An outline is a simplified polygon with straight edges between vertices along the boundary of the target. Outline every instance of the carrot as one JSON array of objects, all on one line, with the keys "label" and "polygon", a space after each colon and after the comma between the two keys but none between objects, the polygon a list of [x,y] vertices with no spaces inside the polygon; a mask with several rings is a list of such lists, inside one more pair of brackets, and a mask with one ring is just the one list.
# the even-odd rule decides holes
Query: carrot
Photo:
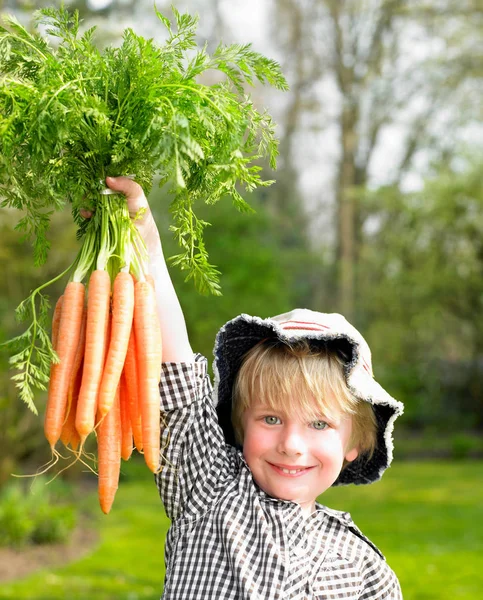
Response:
[{"label": "carrot", "polygon": [[[69,387],[67,399],[66,412],[60,438],[65,447],[70,444],[72,448],[72,440],[77,438],[78,434],[75,428],[75,424],[77,403],[82,377],[82,362],[76,374],[73,374]],[[77,436],[74,435],[75,432]]]},{"label": "carrot", "polygon": [[101,419],[97,430],[98,452],[98,488],[99,500],[102,511],[107,515],[111,508],[118,488],[120,471],[121,455],[121,422],[120,411],[119,392],[117,391],[114,402],[110,411]]},{"label": "carrot", "polygon": [[119,387],[120,410],[122,437],[121,444],[121,456],[123,460],[127,461],[131,456],[133,449],[133,437],[129,411],[127,390],[124,372],[121,376]]},{"label": "carrot", "polygon": [[76,352],[73,364],[71,376],[69,384],[65,417],[61,435],[61,441],[67,446],[71,440],[75,429],[75,424],[77,401],[80,389],[82,378],[82,371],[85,347],[86,329],[86,309],[84,305],[83,310],[81,328],[78,346]]},{"label": "carrot", "polygon": [[143,446],[145,461],[151,471],[158,472],[160,445],[160,406],[159,385],[161,364],[160,359],[161,355],[159,325],[156,307],[156,301],[153,288],[147,281],[138,281],[135,285],[134,327],[135,331],[137,351],[138,381],[140,397],[142,420]]},{"label": "carrot", "polygon": [[[103,420],[104,416],[100,414],[99,407],[99,395],[98,393],[96,404],[96,408],[95,425],[94,429],[97,429],[99,423]],[[109,312],[107,328],[106,339],[109,340],[111,335],[111,326],[112,314]],[[108,349],[106,344],[105,352],[103,359],[103,365],[105,365],[107,354]]]},{"label": "carrot", "polygon": [[[62,310],[63,295],[58,298],[55,306],[52,319],[52,323],[51,340],[52,346],[55,351],[57,350],[58,339],[58,335]],[[52,363],[50,367],[50,378],[52,377],[53,367],[55,363]]]},{"label": "carrot", "polygon": [[[159,360],[160,372],[159,377],[161,376],[161,372],[162,350],[161,331],[160,329],[159,318],[156,318],[153,326],[158,337],[157,345],[159,349],[160,355]],[[145,276],[145,280],[149,283],[153,290],[156,291],[155,285],[155,281],[153,277],[149,272]]]},{"label": "carrot", "polygon": [[137,367],[136,348],[134,327],[131,331],[126,357],[124,365],[123,374],[125,381],[127,400],[132,431],[135,445],[138,451],[141,452],[143,448],[142,439],[142,425],[140,408],[139,404],[138,383]]},{"label": "carrot", "polygon": [[60,322],[62,307],[63,300],[63,296],[60,296],[56,303],[54,310],[52,321],[52,336],[51,343],[55,351],[57,346],[58,334]]},{"label": "carrot", "polygon": [[52,451],[61,434],[67,400],[67,394],[71,372],[79,340],[81,327],[85,292],[84,284],[77,282],[69,282],[65,289],[59,326],[56,352],[59,357],[60,362],[52,366],[44,426],[44,433],[51,447]]},{"label": "carrot", "polygon": [[134,301],[134,284],[131,275],[125,272],[119,272],[114,281],[112,300],[111,332],[108,352],[102,376],[99,392],[98,407],[101,417],[106,415],[112,405],[120,379],[126,356],[133,321]]},{"label": "carrot", "polygon": [[77,431],[74,426],[71,437],[69,442],[72,449],[72,450],[77,451],[81,442],[80,437]]},{"label": "carrot", "polygon": [[82,381],[78,401],[75,427],[80,436],[82,445],[87,436],[93,429],[95,423],[97,403],[97,397],[102,374],[107,343],[107,330],[109,318],[110,298],[110,278],[108,272],[101,270],[93,271],[89,280],[87,311],[86,340]]}]

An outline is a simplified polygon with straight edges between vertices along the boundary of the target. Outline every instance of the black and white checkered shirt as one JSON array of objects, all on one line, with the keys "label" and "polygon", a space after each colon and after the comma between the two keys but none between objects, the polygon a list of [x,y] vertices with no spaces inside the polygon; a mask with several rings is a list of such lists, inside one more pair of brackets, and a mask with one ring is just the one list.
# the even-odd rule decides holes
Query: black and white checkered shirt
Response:
[{"label": "black and white checkered shirt", "polygon": [[212,388],[207,372],[207,360],[196,354],[194,363],[164,363],[161,385],[161,406],[167,426],[162,437],[164,469],[155,479],[167,513],[172,523],[165,543],[166,575],[163,600],[229,600],[402,599],[401,590],[397,579],[379,551],[355,526],[349,515],[317,505],[317,510],[307,519],[297,504],[268,497],[255,483],[241,453],[225,443],[212,401]]}]

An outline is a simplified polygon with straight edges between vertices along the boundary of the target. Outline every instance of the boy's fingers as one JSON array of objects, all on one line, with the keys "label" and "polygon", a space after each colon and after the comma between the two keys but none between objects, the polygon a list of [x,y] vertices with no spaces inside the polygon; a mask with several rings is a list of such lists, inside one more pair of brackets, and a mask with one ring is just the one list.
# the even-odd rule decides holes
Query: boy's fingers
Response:
[{"label": "boy's fingers", "polygon": [[140,185],[128,177],[119,176],[121,177],[106,177],[106,183],[110,189],[123,193],[126,197],[126,199],[131,216],[134,216],[139,209],[144,207],[148,208],[148,202]]},{"label": "boy's fingers", "polygon": [[141,186],[130,178],[128,177],[120,176],[118,177],[106,177],[106,183],[110,189],[124,193],[128,197],[134,197],[138,196],[143,195],[143,192]]},{"label": "boy's fingers", "polygon": [[[127,177],[107,177],[106,182],[107,186],[114,191],[123,193],[125,195],[130,215],[133,218],[141,208],[147,208],[149,213],[149,207],[148,203],[141,186]],[[93,211],[81,208],[79,211],[80,216],[87,219],[92,217]]]}]

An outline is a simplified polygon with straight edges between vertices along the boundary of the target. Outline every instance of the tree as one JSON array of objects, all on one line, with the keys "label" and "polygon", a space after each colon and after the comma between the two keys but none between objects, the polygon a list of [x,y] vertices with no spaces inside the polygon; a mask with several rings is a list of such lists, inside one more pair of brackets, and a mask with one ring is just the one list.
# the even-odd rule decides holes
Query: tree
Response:
[{"label": "tree", "polygon": [[474,161],[462,171],[444,166],[426,184],[421,192],[403,193],[394,186],[380,189],[367,196],[365,204],[375,226],[371,231],[366,231],[361,241],[361,314],[376,363],[382,365],[377,375],[407,403],[407,420],[422,425],[431,423],[483,427],[483,195],[481,185],[481,162]]},{"label": "tree", "polygon": [[[449,80],[446,61],[448,44],[455,46],[467,27],[468,14],[481,16],[477,0],[465,2],[465,10],[458,4],[446,2],[439,11],[427,11],[427,5],[411,0],[286,0],[275,4],[274,35],[284,50],[285,68],[295,92],[287,112],[285,135],[295,135],[294,120],[299,134],[308,118],[309,106],[318,129],[314,135],[323,144],[323,136],[328,137],[330,127],[336,126],[338,152],[335,158],[333,192],[335,207],[336,257],[338,261],[339,307],[349,317],[357,318],[357,267],[361,234],[365,222],[358,192],[378,179],[399,186],[425,150],[426,157],[438,157],[456,151],[455,139],[462,126],[462,113],[467,124],[474,116],[461,92],[468,84],[468,68],[479,77],[481,73],[471,59],[473,53],[470,44],[458,45],[458,60],[453,63]],[[381,162],[381,154],[390,134],[399,139],[399,147],[390,161],[386,153]],[[390,172],[383,179],[374,172],[379,162]],[[291,162],[296,163],[297,148],[291,148]],[[477,24],[472,24],[473,38],[478,35]],[[323,112],[327,105],[331,107],[332,115]],[[455,123],[458,118],[458,127],[448,127],[448,123]],[[459,110],[465,102],[466,112]],[[439,27],[433,27],[437,16]]]}]

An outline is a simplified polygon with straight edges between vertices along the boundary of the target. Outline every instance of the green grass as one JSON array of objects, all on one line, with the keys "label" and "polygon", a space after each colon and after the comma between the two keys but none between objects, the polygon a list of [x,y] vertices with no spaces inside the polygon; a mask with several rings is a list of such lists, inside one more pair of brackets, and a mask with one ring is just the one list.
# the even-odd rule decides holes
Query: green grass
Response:
[{"label": "green grass", "polygon": [[[483,589],[483,570],[480,565],[483,551],[483,461],[453,462],[398,463],[375,485],[363,487],[351,486],[328,490],[322,501],[331,507],[351,512],[353,519],[366,535],[380,547],[400,580],[405,600],[472,600],[481,597]],[[100,542],[90,555],[62,568],[37,573],[19,582],[5,583],[0,586],[0,599],[16,600],[154,600],[160,597],[164,572],[163,555],[164,539],[169,523],[163,512],[151,476],[143,469],[139,478],[139,465],[125,467],[127,477],[121,484],[111,515],[98,518]],[[83,500],[93,504],[97,502],[95,495]]]}]

